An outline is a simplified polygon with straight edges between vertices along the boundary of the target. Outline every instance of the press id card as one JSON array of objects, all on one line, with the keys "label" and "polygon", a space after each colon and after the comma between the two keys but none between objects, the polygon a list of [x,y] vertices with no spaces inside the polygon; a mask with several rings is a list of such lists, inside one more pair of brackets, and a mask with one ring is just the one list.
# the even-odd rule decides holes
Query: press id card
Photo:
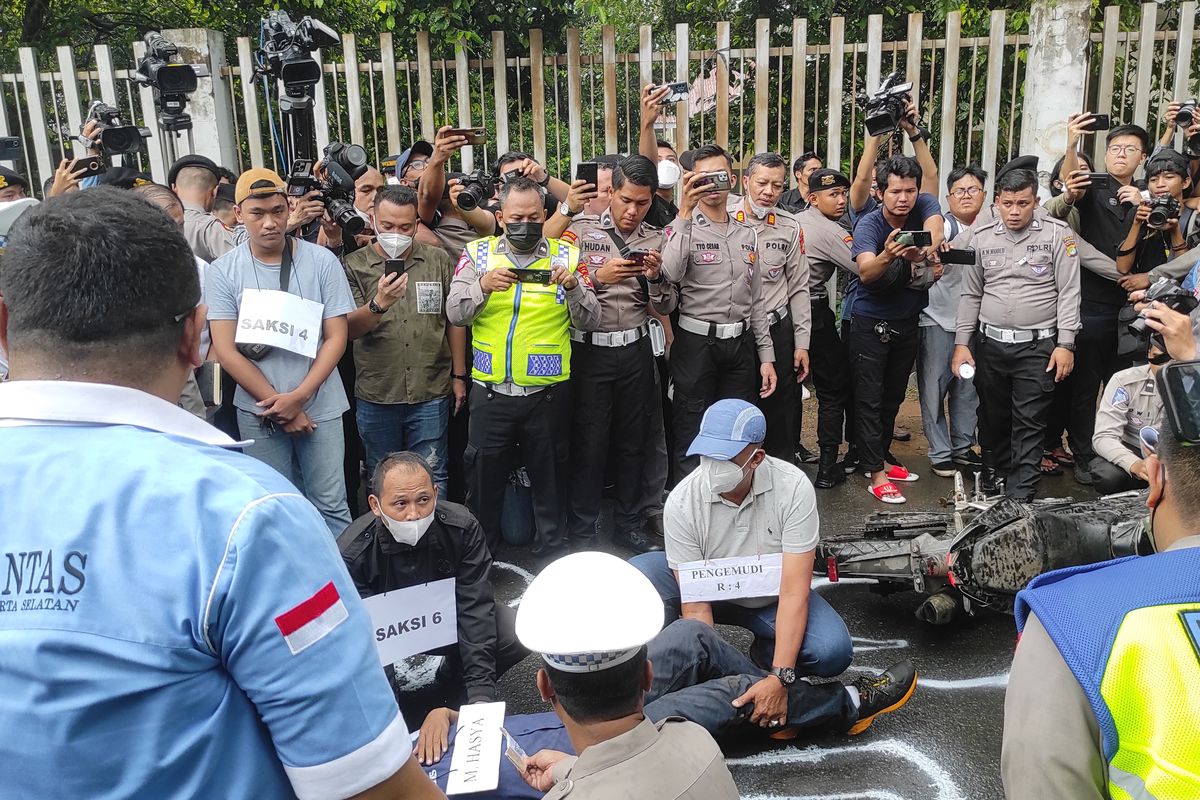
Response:
[{"label": "press id card", "polygon": [[526,768],[528,757],[526,753],[513,736],[505,729],[501,726],[501,731],[504,737],[505,745],[505,755],[515,767],[519,773],[524,773]]}]

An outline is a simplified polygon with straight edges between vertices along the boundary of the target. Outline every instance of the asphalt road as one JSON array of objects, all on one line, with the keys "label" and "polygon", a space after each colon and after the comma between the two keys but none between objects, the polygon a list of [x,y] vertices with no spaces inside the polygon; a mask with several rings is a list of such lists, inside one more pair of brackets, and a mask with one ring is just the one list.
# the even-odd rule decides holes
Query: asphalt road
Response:
[{"label": "asphalt road", "polygon": [[[847,680],[862,670],[882,669],[900,659],[912,659],[921,677],[914,698],[900,711],[880,718],[866,733],[852,738],[831,734],[803,735],[788,744],[758,739],[723,744],[733,776],[745,798],[863,798],[871,800],[971,800],[1003,797],[999,770],[1005,682],[1016,638],[1012,617],[986,610],[943,627],[932,627],[913,617],[921,598],[911,591],[881,596],[868,582],[844,580],[835,585],[818,578],[816,588],[844,618],[855,641],[855,660]],[[953,482],[931,473],[911,401],[903,420],[916,435],[911,443],[895,445],[895,454],[922,478],[903,487],[909,501],[904,511],[939,509]],[[844,485],[818,493],[822,531],[838,532],[860,523],[865,514],[883,509],[866,491],[866,479],[853,475]],[[533,686],[538,659],[529,657],[500,680],[508,714],[548,711]],[[536,565],[523,552],[507,547],[498,554],[497,596],[506,602],[518,598]],[[1041,496],[1089,497],[1095,494],[1066,476],[1044,480]],[[737,629],[721,628],[736,645],[748,646],[749,636]]]}]

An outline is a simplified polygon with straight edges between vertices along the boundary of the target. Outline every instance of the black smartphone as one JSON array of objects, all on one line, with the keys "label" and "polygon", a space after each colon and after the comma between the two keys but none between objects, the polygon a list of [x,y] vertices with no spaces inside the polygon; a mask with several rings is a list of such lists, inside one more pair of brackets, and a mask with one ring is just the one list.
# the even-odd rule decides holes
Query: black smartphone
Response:
[{"label": "black smartphone", "polygon": [[904,246],[927,247],[932,246],[932,233],[926,230],[915,230],[913,231],[901,231],[897,234],[896,241]]},{"label": "black smartphone", "polygon": [[940,259],[943,264],[972,265],[976,264],[976,251],[973,249],[958,249],[952,248],[940,253]]},{"label": "black smartphone", "polygon": [[[690,94],[690,88],[688,82],[672,82],[665,85],[669,91],[659,104],[664,106],[674,104],[688,99]],[[656,89],[662,87],[655,87]]]},{"label": "black smartphone", "polygon": [[645,267],[645,261],[648,251],[636,250],[628,253],[626,257],[629,261],[633,262],[634,265],[641,267]]},{"label": "black smartphone", "polygon": [[598,185],[598,162],[582,162],[577,165],[575,179],[584,181],[595,186]]},{"label": "black smartphone", "polygon": [[458,128],[452,129],[447,132],[447,136],[462,136],[467,138],[467,145],[478,146],[487,143],[487,133],[485,128],[479,127],[473,128]]},{"label": "black smartphone", "polygon": [[74,167],[72,171],[77,172],[81,170],[85,170],[84,177],[101,174],[107,172],[107,166],[102,156],[90,156],[81,158],[75,160]]},{"label": "black smartphone", "polygon": [[22,148],[20,137],[5,136],[0,138],[0,161],[7,160],[15,161],[20,159]]},{"label": "black smartphone", "polygon": [[1097,114],[1099,113],[1093,115],[1091,126],[1091,131],[1098,131],[1109,130],[1111,127],[1111,116],[1108,114]]},{"label": "black smartphone", "polygon": [[397,275],[403,275],[406,270],[404,259],[389,259],[385,260],[384,270],[384,274],[388,276]]},{"label": "black smartphone", "polygon": [[551,271],[547,270],[541,270],[514,268],[510,268],[517,276],[518,281],[524,283],[531,283],[545,285],[549,285],[550,281]]},{"label": "black smartphone", "polygon": [[315,185],[315,178],[314,173],[315,161],[311,159],[297,159],[293,164],[287,179],[287,189],[286,193],[288,197],[302,197],[310,191]]},{"label": "black smartphone", "polygon": [[1088,189],[1107,189],[1111,188],[1111,176],[1107,173],[1099,173],[1092,172],[1086,174],[1091,184]]}]

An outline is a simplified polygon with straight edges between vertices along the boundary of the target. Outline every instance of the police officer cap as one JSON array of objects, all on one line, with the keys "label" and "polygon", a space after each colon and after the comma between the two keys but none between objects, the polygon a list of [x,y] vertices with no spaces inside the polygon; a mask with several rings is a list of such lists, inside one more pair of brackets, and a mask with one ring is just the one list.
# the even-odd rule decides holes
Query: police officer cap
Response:
[{"label": "police officer cap", "polygon": [[1011,160],[999,168],[994,179],[998,182],[1005,174],[1014,170],[1026,170],[1037,173],[1038,169],[1038,156],[1019,156]]},{"label": "police officer cap", "polygon": [[581,673],[600,671],[628,661],[662,629],[664,615],[663,603],[656,589],[638,569],[618,557],[603,552],[580,552],[563,557],[550,564],[534,579],[525,593],[518,609],[515,627],[517,637],[524,646],[541,654],[547,664],[562,671]]},{"label": "police officer cap", "polygon": [[7,168],[0,167],[0,189],[16,186],[20,186],[28,192],[29,186],[28,181],[18,173]]},{"label": "police officer cap", "polygon": [[132,167],[121,166],[117,167],[109,167],[107,171],[99,176],[98,185],[114,186],[118,188],[129,189],[148,184],[153,183],[151,176]]},{"label": "police officer cap", "polygon": [[850,180],[844,175],[836,170],[824,168],[813,172],[809,178],[808,183],[810,192],[827,190],[839,187],[848,189],[850,186]]},{"label": "police officer cap", "polygon": [[176,160],[168,172],[167,181],[167,186],[173,186],[176,181],[179,172],[185,168],[192,167],[198,167],[209,170],[219,181],[222,175],[220,167],[210,159],[202,155],[196,154],[182,156]]},{"label": "police officer cap", "polygon": [[1164,148],[1152,156],[1146,165],[1145,173],[1148,178],[1163,172],[1170,172],[1185,177],[1190,174],[1188,158],[1173,149]]},{"label": "police officer cap", "polygon": [[230,204],[236,204],[236,183],[223,183],[218,185],[217,190],[217,198]]}]

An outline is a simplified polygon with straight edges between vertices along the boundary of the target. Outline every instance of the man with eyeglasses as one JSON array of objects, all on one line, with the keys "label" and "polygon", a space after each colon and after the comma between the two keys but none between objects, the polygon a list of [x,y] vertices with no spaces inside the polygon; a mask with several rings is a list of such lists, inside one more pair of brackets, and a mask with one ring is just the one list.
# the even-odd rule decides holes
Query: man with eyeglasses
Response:
[{"label": "man with eyeglasses", "polygon": [[[956,313],[961,296],[963,268],[952,264],[929,290],[929,303],[920,315],[917,377],[923,429],[929,444],[928,454],[932,471],[940,477],[953,477],[960,468],[970,473],[982,469],[982,458],[974,450],[978,400],[973,381],[959,379],[949,369],[954,346]],[[983,206],[987,173],[974,164],[951,171],[947,179],[948,210],[944,215],[944,230],[947,243],[973,226]]]},{"label": "man with eyeglasses", "polygon": [[[1077,338],[1076,361],[1070,384],[1070,422],[1075,460],[1074,474],[1077,481],[1087,486],[1095,482],[1089,465],[1095,454],[1092,447],[1099,389],[1124,365],[1118,359],[1118,317],[1128,293],[1114,280],[1086,269],[1081,272],[1081,330]],[[1151,145],[1149,134],[1141,126],[1125,124],[1112,128],[1107,134],[1104,166],[1109,178],[1104,184],[1089,183],[1084,188],[1069,188],[1064,191],[1065,200],[1079,209],[1079,235],[1104,255],[1116,260],[1121,244],[1133,224],[1142,199],[1140,190],[1133,182],[1133,176],[1149,154]],[[1068,116],[1067,146],[1063,164],[1063,175],[1081,168],[1077,152],[1081,137],[1094,129],[1094,114],[1080,113]]]}]

